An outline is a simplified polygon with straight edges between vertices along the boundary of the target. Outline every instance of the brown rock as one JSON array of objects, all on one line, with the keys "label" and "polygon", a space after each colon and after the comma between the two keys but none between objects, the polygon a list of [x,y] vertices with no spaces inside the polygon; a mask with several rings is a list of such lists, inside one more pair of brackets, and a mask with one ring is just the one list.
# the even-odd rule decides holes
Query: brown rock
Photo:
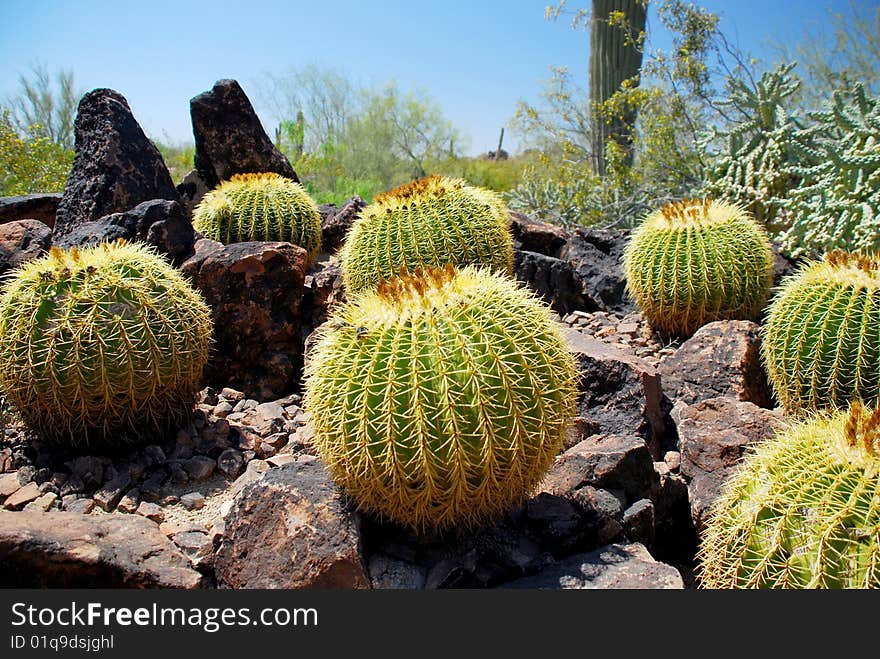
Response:
[{"label": "brown rock", "polygon": [[200,178],[209,189],[235,174],[253,172],[274,172],[295,181],[299,180],[287,159],[275,146],[265,132],[249,100],[236,80],[217,81],[212,89],[191,99],[190,107],[195,143],[195,167]]},{"label": "brown rock", "polygon": [[145,502],[141,502],[136,509],[136,514],[144,517],[158,524],[164,522],[165,517],[163,508],[155,503]]},{"label": "brown rock", "polygon": [[539,487],[543,491],[562,496],[575,497],[578,490],[587,486],[611,490],[623,490],[628,504],[644,498],[650,498],[655,477],[652,458],[643,439],[633,436],[607,435],[594,435],[558,456]]},{"label": "brown rock", "polygon": [[763,407],[772,407],[771,393],[760,358],[760,326],[750,321],[733,320],[712,322],[702,327],[675,352],[660,363],[658,369],[663,379],[663,391],[672,402],[680,401],[689,405],[699,401],[722,396],[730,396]]},{"label": "brown rock", "polygon": [[0,475],[0,497],[7,497],[17,491],[21,486],[19,481],[17,471]]},{"label": "brown rock", "polygon": [[347,233],[362,209],[366,207],[366,203],[360,196],[356,195],[347,201],[338,209],[333,205],[325,205],[320,208],[322,216],[322,241],[321,250],[329,254],[335,254],[342,246]]},{"label": "brown rock", "polygon": [[645,439],[654,457],[659,459],[660,443],[665,427],[661,405],[662,396],[660,378],[656,370],[645,360],[627,353],[574,329],[562,327],[570,351],[574,354],[578,362],[580,373],[580,388],[579,415],[599,425],[600,432],[609,434],[630,433],[636,434]]},{"label": "brown rock", "polygon": [[209,382],[219,385],[228,384],[265,400],[277,398],[295,389],[299,382],[302,368],[302,343],[300,323],[300,311],[307,258],[307,252],[299,247],[284,242],[247,242],[217,247],[197,241],[196,255],[183,263],[182,270],[203,294],[213,313],[214,325],[214,351],[206,376]]},{"label": "brown rock", "polygon": [[89,516],[72,513],[0,512],[0,563],[5,567],[0,573],[0,587],[128,588],[197,588],[202,586],[202,576],[190,567],[188,559],[162,535],[155,524],[139,516]]},{"label": "brown rock", "polygon": [[219,586],[232,588],[369,588],[369,580],[359,554],[359,521],[347,507],[323,465],[315,460],[295,463],[268,471],[264,477],[247,487],[235,500],[226,521],[226,532],[215,560],[215,571]]},{"label": "brown rock", "polygon": [[4,507],[9,510],[16,510],[22,507],[26,504],[37,499],[40,495],[38,483],[30,482],[25,485],[20,487],[7,498],[4,503]]},{"label": "brown rock", "polygon": [[62,195],[58,193],[37,193],[17,196],[0,197],[0,224],[14,221],[31,219],[39,221],[52,229],[55,223],[55,217]]},{"label": "brown rock", "polygon": [[537,253],[552,257],[557,257],[561,248],[565,245],[570,236],[566,231],[559,226],[535,220],[521,213],[515,212],[509,212],[511,223],[511,232],[519,250]]},{"label": "brown rock", "polygon": [[577,555],[552,565],[537,575],[506,583],[502,588],[531,589],[684,589],[684,584],[680,573],[672,566],[656,561],[644,546],[638,543],[609,545],[589,553]]},{"label": "brown rock", "polygon": [[49,247],[51,243],[51,229],[41,222],[33,219],[26,219],[0,224],[0,275],[30,260],[41,256]]},{"label": "brown rock", "polygon": [[681,472],[688,482],[689,497],[695,526],[699,533],[707,515],[718,495],[722,484],[733,472],[743,456],[751,445],[770,437],[785,424],[781,412],[758,407],[751,403],[727,397],[705,400],[690,406],[677,405],[673,412],[673,417],[676,421],[681,449]]}]

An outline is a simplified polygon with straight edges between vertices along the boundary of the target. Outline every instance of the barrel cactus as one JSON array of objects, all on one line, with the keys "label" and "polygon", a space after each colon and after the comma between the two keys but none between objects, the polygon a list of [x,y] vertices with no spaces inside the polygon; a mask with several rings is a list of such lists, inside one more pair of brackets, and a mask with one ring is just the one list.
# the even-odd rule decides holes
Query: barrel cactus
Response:
[{"label": "barrel cactus", "polygon": [[54,248],[46,256],[26,263],[8,277],[0,301],[0,392],[44,440],[73,444],[130,442],[164,429],[190,414],[208,356],[211,330],[210,312],[200,295],[162,258],[145,245],[120,242],[64,251]]},{"label": "barrel cactus", "polygon": [[701,586],[711,588],[880,588],[880,412],[865,409],[857,402],[849,409],[810,419],[759,445],[754,453],[746,457],[738,472],[727,482],[709,520],[699,552]]},{"label": "barrel cactus", "polygon": [[670,204],[649,215],[634,232],[625,250],[624,266],[628,290],[652,326],[659,331],[687,337],[707,322],[726,319],[754,319],[766,303],[772,281],[773,254],[767,233],[739,206],[719,201],[703,200],[687,200]]},{"label": "barrel cactus", "polygon": [[802,408],[817,409],[835,406],[845,406],[854,398],[873,404],[878,401],[880,379],[880,259],[843,252],[831,252],[821,261],[807,262],[798,272],[786,279],[769,309],[762,344],[762,354],[771,384],[780,402],[790,410]]},{"label": "barrel cactus", "polygon": [[309,260],[313,261],[321,245],[321,217],[315,202],[300,184],[274,173],[236,174],[204,196],[194,211],[193,218],[194,228],[206,237],[226,244],[247,241],[281,241],[290,242],[303,248],[309,253]]},{"label": "barrel cactus", "polygon": [[507,276],[470,266],[458,270],[448,266],[392,279],[354,297],[325,326],[307,362],[305,404],[315,432],[314,444],[340,486],[363,508],[419,531],[476,525],[522,501],[538,483],[559,450],[575,408],[577,369],[546,307]]},{"label": "barrel cactus", "polygon": [[346,289],[353,292],[376,286],[380,282],[407,271],[450,264],[457,266],[472,264],[508,273],[512,271],[513,251],[509,217],[502,200],[496,193],[466,184],[463,180],[436,176],[429,176],[376,196],[374,203],[365,208],[352,226],[340,255]]}]

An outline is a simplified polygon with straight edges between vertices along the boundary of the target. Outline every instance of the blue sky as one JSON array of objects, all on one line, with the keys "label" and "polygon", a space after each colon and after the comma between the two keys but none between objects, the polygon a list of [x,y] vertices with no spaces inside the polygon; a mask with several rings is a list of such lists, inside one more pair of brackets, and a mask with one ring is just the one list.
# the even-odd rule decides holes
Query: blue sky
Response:
[{"label": "blue sky", "polygon": [[[136,116],[151,137],[191,141],[188,100],[223,77],[237,78],[258,107],[256,85],[261,75],[311,63],[341,69],[359,84],[380,85],[394,78],[403,89],[425,89],[438,101],[447,116],[469,140],[469,153],[478,153],[494,147],[499,129],[512,117],[517,99],[536,100],[551,66],[568,66],[577,79],[585,80],[588,54],[587,33],[571,30],[567,21],[549,22],[543,18],[548,0],[446,0],[442,2],[399,1],[370,2],[264,0],[199,2],[182,0],[116,1],[0,0],[0,100],[17,90],[17,76],[36,60],[52,69],[73,68],[78,88],[112,87],[126,96]],[[705,0],[699,3],[722,16],[722,27],[744,50],[766,57],[768,40],[797,41],[807,27],[814,27],[826,17],[828,9],[843,9],[847,0]],[[657,31],[652,37],[657,46],[668,42]],[[649,13],[649,27],[660,25],[653,12]],[[580,0],[571,6],[587,6],[590,0]],[[876,0],[859,0],[876,7]]]}]

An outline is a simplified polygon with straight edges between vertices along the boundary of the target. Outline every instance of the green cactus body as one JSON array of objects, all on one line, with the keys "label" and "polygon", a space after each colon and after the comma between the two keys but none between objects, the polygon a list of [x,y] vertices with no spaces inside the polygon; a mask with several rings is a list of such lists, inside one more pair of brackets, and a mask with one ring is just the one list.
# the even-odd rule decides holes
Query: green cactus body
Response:
[{"label": "green cactus body", "polygon": [[701,586],[710,588],[880,588],[880,411],[866,412],[857,402],[850,410],[808,420],[757,446],[755,453],[748,455],[737,473],[724,486],[706,528],[698,555]]},{"label": "green cactus body", "polygon": [[476,525],[522,501],[536,486],[558,452],[575,409],[577,369],[546,307],[507,277],[471,266],[458,271],[451,266],[414,276],[402,276],[356,296],[329,321],[308,360],[305,405],[315,432],[315,446],[338,483],[361,507],[418,530]]},{"label": "green cactus body", "polygon": [[808,408],[815,409],[846,405],[854,398],[870,404],[877,403],[880,384],[880,263],[878,259],[841,252],[832,252],[821,261],[808,263],[785,281],[769,309],[762,344],[762,353],[769,379],[780,402],[788,409]]},{"label": "green cactus body", "polygon": [[377,196],[374,203],[365,208],[350,230],[340,255],[346,289],[353,292],[370,288],[405,271],[412,272],[420,268],[439,267],[449,264],[456,266],[476,265],[507,273],[512,272],[513,246],[509,230],[510,220],[500,196],[488,190],[467,185],[463,180],[434,176],[429,176]]},{"label": "green cactus body", "polygon": [[321,217],[315,202],[300,184],[274,173],[236,174],[205,195],[194,211],[193,222],[194,228],[206,237],[226,244],[249,241],[280,241],[289,242],[304,248],[309,254],[309,261],[313,262],[321,244]]},{"label": "green cactus body", "polygon": [[0,299],[0,391],[17,409],[26,423],[46,440],[75,444],[128,442],[167,428],[190,414],[208,355],[211,330],[210,312],[198,293],[161,257],[145,246],[120,242],[64,251],[53,248],[47,256],[28,262],[9,276]]},{"label": "green cactus body", "polygon": [[766,303],[772,281],[773,254],[766,232],[738,206],[716,201],[688,200],[670,204],[649,215],[633,233],[625,251],[624,264],[628,290],[652,326],[657,330],[675,335],[688,336],[708,322],[725,319],[754,319]]}]

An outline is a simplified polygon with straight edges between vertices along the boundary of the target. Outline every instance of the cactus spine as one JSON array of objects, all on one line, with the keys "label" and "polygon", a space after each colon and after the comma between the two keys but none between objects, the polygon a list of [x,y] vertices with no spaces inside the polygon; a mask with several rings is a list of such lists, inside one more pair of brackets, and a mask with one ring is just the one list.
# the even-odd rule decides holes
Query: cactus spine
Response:
[{"label": "cactus spine", "polygon": [[688,336],[708,322],[725,319],[754,319],[766,302],[772,280],[772,250],[766,232],[739,206],[717,201],[687,200],[670,204],[649,215],[634,232],[625,250],[624,265],[628,290],[654,328],[675,335]]},{"label": "cactus spine", "polygon": [[352,226],[340,255],[346,288],[352,292],[374,287],[404,271],[412,272],[421,268],[437,267],[449,264],[460,266],[472,264],[511,273],[513,260],[513,246],[509,230],[510,220],[501,198],[495,192],[467,185],[463,180],[434,176],[429,176],[377,196]]},{"label": "cactus spine", "polygon": [[747,456],[739,471],[727,482],[709,520],[699,553],[701,586],[709,588],[880,588],[880,411],[868,411],[856,402],[850,410],[811,419],[758,446],[755,453]]},{"label": "cactus spine", "polygon": [[403,275],[355,297],[327,323],[307,363],[305,404],[315,431],[315,446],[338,483],[361,507],[418,530],[475,525],[523,500],[542,477],[560,448],[575,408],[577,369],[546,307],[507,277],[469,266],[459,271],[449,266],[413,276]]},{"label": "cactus spine", "polygon": [[226,244],[247,241],[279,241],[290,242],[303,248],[309,253],[309,261],[313,261],[321,245],[321,217],[315,202],[300,184],[274,173],[238,174],[206,194],[194,211],[193,220],[194,228],[206,237]]},{"label": "cactus spine", "polygon": [[209,310],[200,297],[178,273],[147,246],[121,242],[65,251],[54,248],[45,257],[28,262],[9,276],[0,299],[0,391],[16,407],[26,423],[44,439],[75,444],[130,441],[163,429],[190,414],[208,353],[211,329]]},{"label": "cactus spine", "polygon": [[818,409],[830,406],[845,406],[853,397],[870,404],[877,402],[880,383],[880,263],[879,259],[840,252],[831,252],[821,261],[807,263],[794,275],[787,279],[769,309],[762,345],[762,352],[770,381],[780,402],[788,409],[809,408]]}]

